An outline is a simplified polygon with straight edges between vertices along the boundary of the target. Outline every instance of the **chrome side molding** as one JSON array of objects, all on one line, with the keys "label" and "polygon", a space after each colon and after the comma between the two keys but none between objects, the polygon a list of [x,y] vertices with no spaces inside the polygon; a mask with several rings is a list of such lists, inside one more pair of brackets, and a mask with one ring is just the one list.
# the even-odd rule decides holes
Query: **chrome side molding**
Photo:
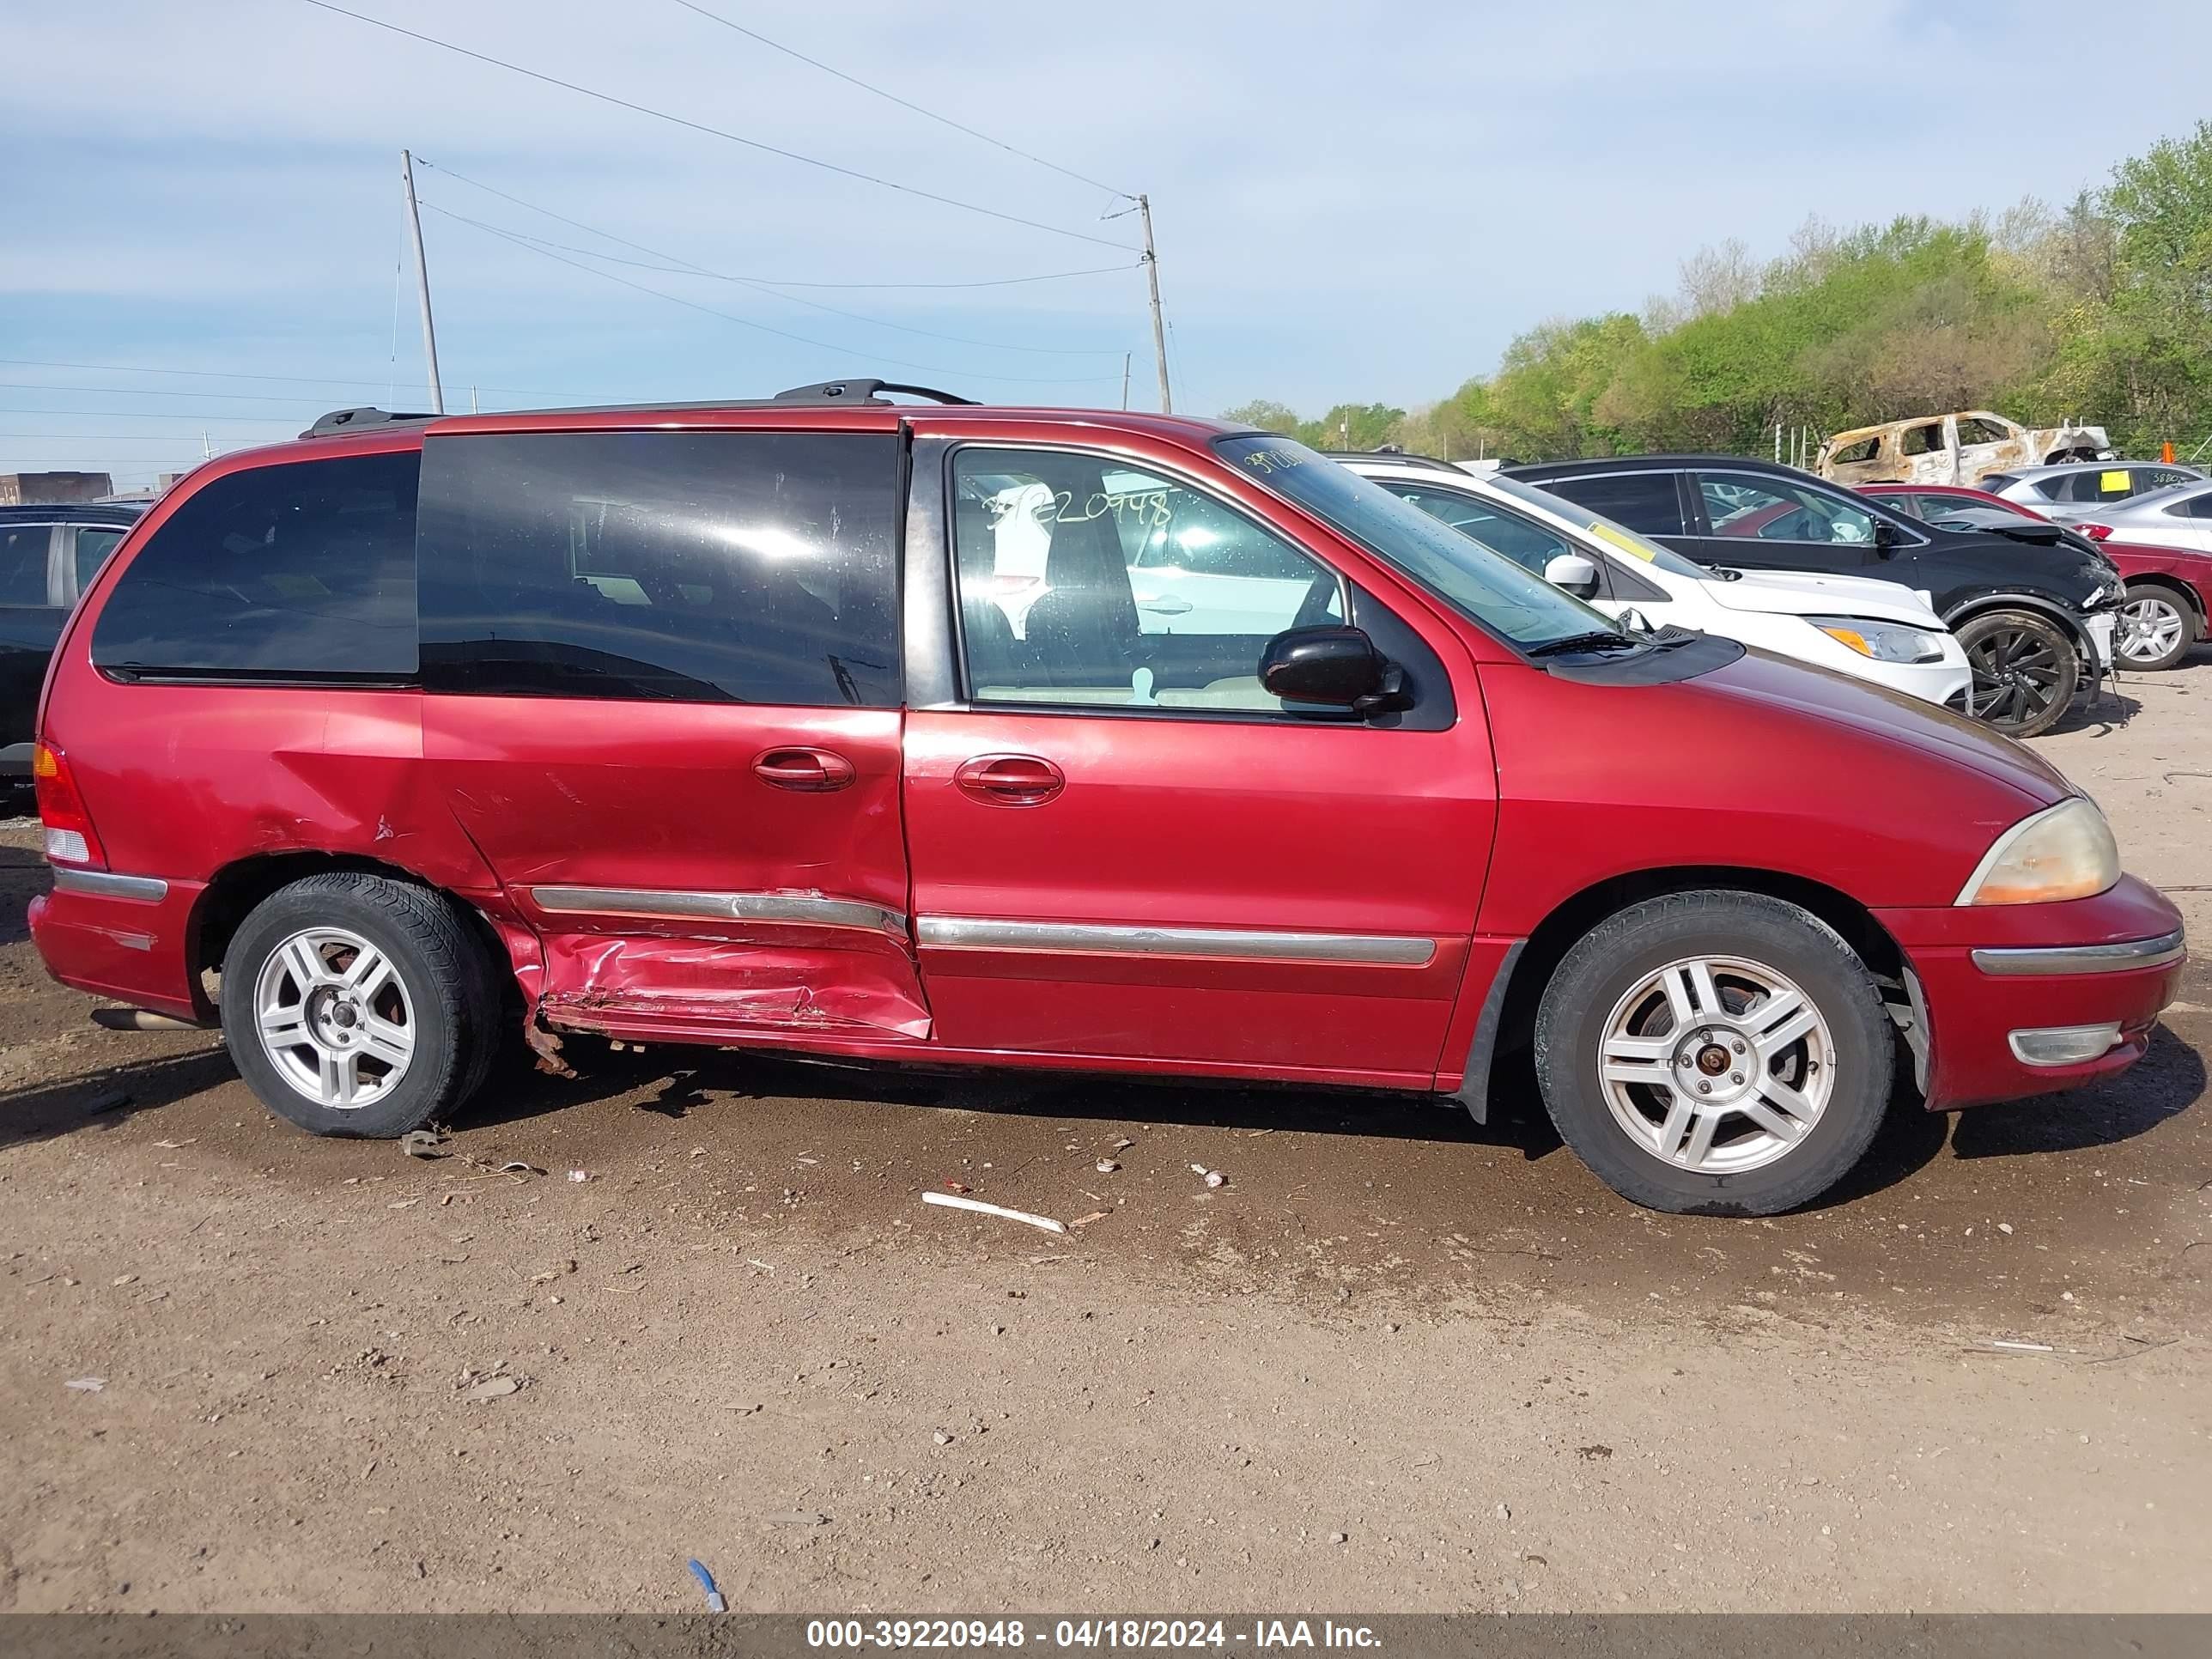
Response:
[{"label": "chrome side molding", "polygon": [[532,902],[541,909],[553,914],[617,915],[653,919],[696,919],[853,929],[885,934],[903,940],[908,930],[904,914],[866,902],[811,895],[774,892],[714,892],[568,886],[539,886],[528,889]]},{"label": "chrome side molding", "polygon": [[2179,961],[2187,954],[2184,932],[2179,930],[2155,938],[2102,945],[2040,947],[1989,947],[1972,950],[1971,960],[1983,972],[1996,975],[2060,975],[2112,972],[2161,967]]},{"label": "chrome side molding", "polygon": [[157,903],[166,898],[169,885],[165,879],[55,866],[52,870],[56,889],[94,896]]},{"label": "chrome side molding", "polygon": [[934,949],[1324,962],[1358,965],[1419,967],[1434,960],[1437,943],[1430,938],[1277,931],[1056,923],[932,916],[917,920],[919,944]]}]

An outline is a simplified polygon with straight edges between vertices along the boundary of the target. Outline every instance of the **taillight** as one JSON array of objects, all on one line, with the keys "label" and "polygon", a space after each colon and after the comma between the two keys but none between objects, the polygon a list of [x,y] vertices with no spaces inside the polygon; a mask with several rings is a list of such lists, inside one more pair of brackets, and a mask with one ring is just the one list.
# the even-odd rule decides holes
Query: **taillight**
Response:
[{"label": "taillight", "polygon": [[2073,527],[2077,532],[2095,541],[2101,542],[2111,537],[2112,531],[2112,526],[2096,523],[2077,523]]},{"label": "taillight", "polygon": [[52,744],[42,741],[35,746],[32,767],[39,814],[44,827],[45,854],[50,863],[105,870],[106,858],[64,755]]}]

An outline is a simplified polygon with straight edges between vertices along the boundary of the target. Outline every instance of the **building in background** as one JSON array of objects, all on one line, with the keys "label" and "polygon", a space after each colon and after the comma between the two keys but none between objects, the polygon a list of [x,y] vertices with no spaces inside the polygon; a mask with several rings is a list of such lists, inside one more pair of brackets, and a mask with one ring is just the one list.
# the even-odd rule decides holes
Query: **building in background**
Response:
[{"label": "building in background", "polygon": [[7,506],[94,501],[113,492],[111,475],[105,472],[67,471],[0,473],[0,506]]}]

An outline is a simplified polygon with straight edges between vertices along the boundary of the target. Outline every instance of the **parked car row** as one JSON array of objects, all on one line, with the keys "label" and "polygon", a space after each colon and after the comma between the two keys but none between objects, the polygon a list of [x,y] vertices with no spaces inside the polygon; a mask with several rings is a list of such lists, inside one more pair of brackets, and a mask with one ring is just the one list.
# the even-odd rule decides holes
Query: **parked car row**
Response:
[{"label": "parked car row", "polygon": [[[1814,1199],[1859,1160],[1899,1085],[1931,1110],[2042,1093],[2123,1071],[2142,1056],[2185,957],[2179,913],[2121,864],[2098,808],[2029,750],[1933,705],[1964,641],[1936,637],[1949,604],[2040,622],[2069,662],[2094,650],[2114,577],[2075,545],[1952,532],[1751,464],[1682,457],[1467,481],[1415,464],[1348,469],[1281,436],[1164,415],[988,408],[862,380],[799,389],[764,402],[399,418],[344,410],[291,443],[219,457],[170,489],[90,580],[53,655],[33,758],[53,889],[30,909],[36,946],[64,982],[175,1019],[219,1025],[245,1079],[276,1112],[318,1133],[392,1135],[463,1108],[515,1026],[551,1067],[579,1036],[767,1049],[843,1062],[1065,1069],[1418,1091],[1486,1115],[1492,1077],[1522,1055],[1565,1140],[1619,1193],[1661,1210],[1765,1214]],[[1789,647],[1751,652],[1720,623]]]}]

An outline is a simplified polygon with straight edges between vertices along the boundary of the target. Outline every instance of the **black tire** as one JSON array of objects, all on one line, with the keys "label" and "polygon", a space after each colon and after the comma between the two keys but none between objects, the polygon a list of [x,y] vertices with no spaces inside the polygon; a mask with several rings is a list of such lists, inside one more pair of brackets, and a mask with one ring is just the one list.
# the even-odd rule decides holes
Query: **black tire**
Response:
[{"label": "black tire", "polygon": [[2059,623],[2032,610],[1999,610],[1976,616],[1955,630],[1973,674],[1972,697],[1976,717],[2006,736],[2020,738],[2039,736],[2057,722],[2069,709],[2080,682],[2080,660],[2074,641]]},{"label": "black tire", "polygon": [[[389,1139],[454,1112],[481,1085],[497,1048],[501,1020],[497,966],[453,901],[433,890],[364,872],[331,872],[303,878],[277,890],[250,913],[230,942],[223,967],[221,1001],[225,1040],[239,1071],[265,1105],[294,1124],[317,1134]],[[256,1007],[262,971],[288,939],[315,928],[343,929],[390,959],[412,1049],[403,1071],[374,1099],[353,1107],[327,1105],[293,1084],[262,1039]],[[293,1045],[286,1052],[298,1058],[315,1051]]]},{"label": "black tire", "polygon": [[[2115,664],[2134,670],[2156,672],[2172,668],[2185,658],[2202,629],[2193,606],[2174,589],[2161,583],[2141,581],[2128,584],[2119,621],[2119,636],[2115,641]],[[2133,629],[2142,623],[2155,622],[2162,633],[2167,627],[2179,629],[2168,648],[2145,654],[2131,654],[2125,647]]]},{"label": "black tire", "polygon": [[[1828,925],[1798,906],[1765,896],[1729,890],[1669,895],[1633,905],[1601,922],[1570,950],[1545,989],[1535,1021],[1534,1063],[1547,1110],[1561,1136],[1599,1178],[1630,1201],[1662,1212],[1735,1216],[1770,1215],[1808,1203],[1833,1185],[1859,1161],[1881,1123],[1894,1079],[1895,1038],[1875,986],[1859,957]],[[1792,981],[1826,1024],[1831,1044],[1829,1098],[1802,1136],[1764,1165],[1717,1173],[1687,1168],[1638,1141],[1613,1115],[1600,1071],[1601,1052],[1614,1009],[1644,981],[1676,961],[1698,957],[1731,957],[1759,965]],[[1759,1133],[1758,1124],[1723,1112],[1713,1138],[1719,1147]],[[1638,1085],[1622,1092],[1633,1102],[1648,1103],[1654,1126],[1674,1096]],[[1807,1080],[1810,1044],[1778,1051],[1775,1067],[1796,1066],[1796,1081]]]}]

